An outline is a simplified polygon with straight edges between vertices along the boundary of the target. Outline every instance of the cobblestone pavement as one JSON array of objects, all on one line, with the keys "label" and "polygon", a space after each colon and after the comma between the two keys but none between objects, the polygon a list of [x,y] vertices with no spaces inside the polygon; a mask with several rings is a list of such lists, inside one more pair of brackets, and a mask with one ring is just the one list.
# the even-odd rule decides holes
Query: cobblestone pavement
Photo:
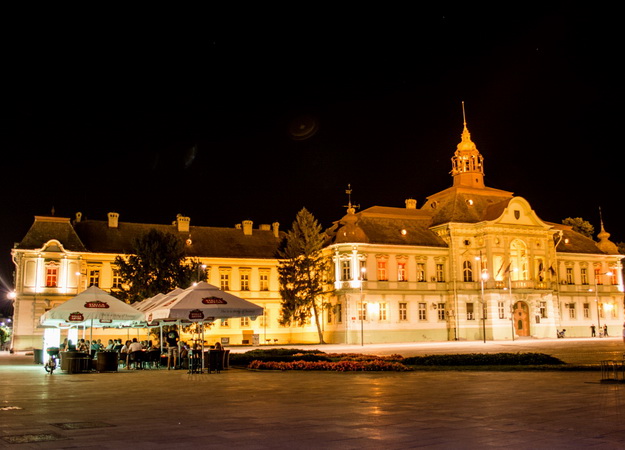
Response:
[{"label": "cobblestone pavement", "polygon": [[[199,448],[222,449],[399,449],[421,447],[439,449],[506,448],[517,449],[557,449],[562,448],[625,449],[625,384],[602,383],[599,371],[533,371],[503,372],[459,371],[390,373],[264,372],[231,368],[220,373],[190,375],[183,371],[152,370],[73,374],[55,372],[50,377],[31,355],[0,353],[0,448],[32,449],[72,448],[89,449],[147,448],[152,449]],[[600,360],[622,358],[625,346],[620,338],[475,343],[448,343],[348,346],[322,346],[324,351],[411,355],[510,351],[550,353],[572,364],[597,364]],[[232,352],[243,352],[250,348],[232,348]]]}]

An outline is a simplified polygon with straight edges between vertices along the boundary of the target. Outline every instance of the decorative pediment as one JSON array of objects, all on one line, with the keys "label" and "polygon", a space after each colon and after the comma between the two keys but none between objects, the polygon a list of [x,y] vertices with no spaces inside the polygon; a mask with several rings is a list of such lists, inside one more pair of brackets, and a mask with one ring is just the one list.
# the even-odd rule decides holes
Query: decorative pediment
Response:
[{"label": "decorative pediment", "polygon": [[509,202],[507,206],[499,217],[491,222],[494,224],[503,225],[517,225],[538,227],[544,229],[549,229],[550,227],[537,216],[527,200],[521,197],[513,197]]},{"label": "decorative pediment", "polygon": [[42,252],[64,253],[66,252],[65,248],[63,246],[59,241],[55,239],[51,239],[44,244],[40,250]]}]

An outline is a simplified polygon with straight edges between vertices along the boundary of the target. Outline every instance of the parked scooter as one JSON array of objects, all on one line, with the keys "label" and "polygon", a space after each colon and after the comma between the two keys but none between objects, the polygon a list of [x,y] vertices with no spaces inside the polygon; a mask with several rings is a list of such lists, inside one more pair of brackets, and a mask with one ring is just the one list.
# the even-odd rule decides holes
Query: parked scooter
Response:
[{"label": "parked scooter", "polygon": [[566,329],[562,329],[561,331],[557,330],[556,329],[557,334],[557,338],[563,338],[565,337]]}]

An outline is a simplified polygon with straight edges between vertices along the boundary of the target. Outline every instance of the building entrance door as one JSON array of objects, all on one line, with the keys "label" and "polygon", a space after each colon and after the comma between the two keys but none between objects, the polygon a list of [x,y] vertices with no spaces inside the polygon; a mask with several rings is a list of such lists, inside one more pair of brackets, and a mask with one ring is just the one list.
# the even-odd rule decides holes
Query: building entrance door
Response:
[{"label": "building entrance door", "polygon": [[530,323],[529,316],[529,308],[526,302],[521,301],[517,301],[514,305],[513,311],[515,335],[520,336],[530,336],[529,323]]}]

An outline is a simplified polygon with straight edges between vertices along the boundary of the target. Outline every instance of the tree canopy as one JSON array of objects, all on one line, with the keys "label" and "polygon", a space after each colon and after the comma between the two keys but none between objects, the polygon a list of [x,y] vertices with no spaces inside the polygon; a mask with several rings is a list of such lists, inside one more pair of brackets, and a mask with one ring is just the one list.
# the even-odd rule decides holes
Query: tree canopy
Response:
[{"label": "tree canopy", "polygon": [[594,234],[594,226],[589,222],[579,217],[575,218],[570,218],[570,217],[563,220],[562,223],[565,225],[572,226],[573,230],[583,235],[592,239]]},{"label": "tree canopy", "polygon": [[200,281],[205,278],[205,274],[198,260],[187,261],[184,244],[177,236],[151,228],[147,233],[133,241],[132,254],[126,257],[118,256],[115,261],[122,281],[122,290],[115,293],[117,297],[129,303],[133,303],[153,296],[159,293],[167,293],[178,287],[183,288],[189,287],[193,281]]},{"label": "tree canopy", "polygon": [[281,313],[279,321],[281,325],[288,325],[295,324],[301,326],[307,323],[312,314],[315,318],[320,343],[324,343],[323,334],[321,329],[324,287],[330,265],[329,260],[322,252],[325,236],[320,225],[309,211],[303,208],[297,215],[291,229],[287,232],[279,250],[278,255],[281,260],[278,269],[282,302]]}]

